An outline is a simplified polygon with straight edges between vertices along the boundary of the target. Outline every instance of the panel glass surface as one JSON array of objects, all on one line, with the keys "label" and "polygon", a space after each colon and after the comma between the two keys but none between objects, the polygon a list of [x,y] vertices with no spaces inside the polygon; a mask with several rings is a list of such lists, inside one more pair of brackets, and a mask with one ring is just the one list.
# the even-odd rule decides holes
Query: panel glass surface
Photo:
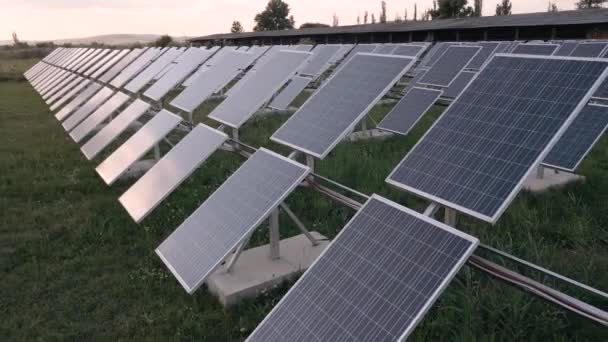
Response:
[{"label": "panel glass surface", "polygon": [[364,117],[371,108],[410,67],[416,59],[410,57],[368,54],[358,54],[339,70],[318,89],[288,121],[273,134],[272,140],[317,157],[322,158]]},{"label": "panel glass surface", "polygon": [[579,43],[579,42],[574,41],[571,41],[567,42],[563,42],[557,50],[553,55],[556,56],[569,56],[577,47]]},{"label": "panel glass surface", "polygon": [[513,49],[511,53],[516,54],[542,55],[549,56],[553,54],[560,46],[556,44],[519,44]]},{"label": "panel glass surface", "polygon": [[70,132],[70,136],[74,141],[78,143],[95,129],[99,125],[129,100],[129,96],[121,92],[117,92],[104,103]]},{"label": "panel glass surface", "polygon": [[329,61],[338,51],[341,47],[338,45],[318,45],[313,51],[313,55],[308,63],[299,72],[300,74],[314,76],[318,76],[325,72],[329,66]]},{"label": "panel glass surface", "polygon": [[129,91],[133,93],[137,93],[147,85],[154,77],[157,74],[165,67],[169,64],[176,58],[184,52],[176,49],[170,49],[158,58],[148,66],[130,81],[124,88]]},{"label": "panel glass surface", "polygon": [[81,106],[62,123],[63,128],[67,131],[71,130],[75,127],[83,120],[87,117],[100,106],[108,99],[112,96],[113,92],[110,88],[104,87]]},{"label": "panel glass surface", "polygon": [[230,177],[187,219],[156,249],[157,253],[188,293],[193,293],[204,281],[209,274],[266,218],[309,173],[309,168],[263,148],[256,152]]},{"label": "panel glass surface", "polygon": [[163,138],[181,122],[181,118],[178,116],[165,110],[158,113],[96,168],[97,172],[107,185],[111,185],[132,165],[149,151]]},{"label": "panel glass surface", "polygon": [[414,87],[406,94],[384,118],[378,125],[378,128],[405,135],[414,127],[419,120],[441,95],[442,91],[437,90],[420,88]]},{"label": "panel glass surface", "polygon": [[71,101],[62,108],[59,112],[55,114],[55,118],[60,121],[62,121],[82,104],[89,99],[103,87],[99,84],[94,82],[90,84]]},{"label": "panel glass surface", "polygon": [[101,67],[105,65],[108,61],[121,52],[121,50],[109,50],[105,55],[101,56],[100,57],[97,62],[90,67],[84,74],[86,76],[90,76],[94,73]]},{"label": "panel glass surface", "polygon": [[99,67],[95,72],[91,74],[91,78],[97,79],[103,74],[110,70],[114,65],[130,53],[133,52],[127,49],[122,49],[124,50],[119,50],[109,58],[101,63]]},{"label": "panel glass surface", "polygon": [[543,163],[566,171],[574,172],[585,157],[593,147],[596,142],[602,137],[608,126],[608,107],[596,105],[587,105],[574,120],[543,161]]},{"label": "panel glass surface", "polygon": [[134,123],[150,108],[151,105],[139,99],[137,99],[113,119],[109,124],[105,126],[95,135],[82,146],[81,150],[87,159],[92,160],[115,139],[120,135]]},{"label": "panel glass surface", "polygon": [[214,152],[221,146],[228,137],[225,133],[204,125],[199,124],[164,156],[130,188],[118,199],[135,222],[140,222]]},{"label": "panel glass surface", "polygon": [[77,94],[78,94],[85,88],[93,82],[84,78],[79,78],[79,82],[74,87],[61,97],[56,99],[54,103],[50,107],[50,111],[54,111],[61,107],[64,104],[70,100]]},{"label": "panel glass surface", "polygon": [[215,120],[231,127],[238,128],[246,121],[272,97],[294,74],[308,59],[312,54],[308,52],[290,51],[278,51],[249,78],[239,80],[237,90],[233,92],[210,113],[209,117]]},{"label": "panel glass surface", "polygon": [[478,244],[479,240],[374,194],[342,230],[312,266],[304,274],[249,337],[247,342],[312,341],[402,341],[409,335],[470,256]]},{"label": "panel glass surface", "polygon": [[586,57],[595,58],[600,56],[608,44],[608,43],[604,42],[586,42],[584,43],[580,43],[572,52],[569,56],[576,57]]},{"label": "panel glass surface", "polygon": [[499,46],[499,42],[480,42],[477,44],[483,48],[479,52],[465,67],[467,69],[479,70],[483,65],[495,52]]},{"label": "panel glass surface", "polygon": [[456,98],[465,88],[473,78],[476,74],[476,72],[462,71],[456,78],[449,87],[444,90],[443,95],[445,97],[452,98]]},{"label": "panel glass surface", "polygon": [[398,45],[396,48],[392,53],[394,55],[407,56],[416,57],[420,55],[426,48],[425,46],[419,45],[415,45],[406,44],[402,45]]},{"label": "panel glass surface", "polygon": [[564,58],[498,55],[488,64],[402,161],[386,180],[391,184],[462,212],[493,223],[497,220],[520,189],[524,178],[544,157],[550,148],[588,98],[588,94],[605,70],[607,62]]},{"label": "panel glass surface", "polygon": [[293,101],[306,87],[311,81],[311,78],[296,76],[291,81],[272,101],[268,107],[279,110],[286,110]]},{"label": "panel glass surface", "polygon": [[131,63],[120,72],[110,83],[110,84],[116,88],[120,88],[142,70],[159,54],[159,50],[151,48],[143,53]]},{"label": "panel glass surface", "polygon": [[142,49],[134,49],[125,56],[121,58],[99,78],[99,81],[106,83],[110,82],[115,77],[120,73],[129,65],[142,54],[146,50]]},{"label": "panel glass surface", "polygon": [[437,61],[433,67],[421,77],[418,83],[443,87],[448,87],[465,66],[476,56],[481,49],[479,46],[451,46],[446,51]]}]

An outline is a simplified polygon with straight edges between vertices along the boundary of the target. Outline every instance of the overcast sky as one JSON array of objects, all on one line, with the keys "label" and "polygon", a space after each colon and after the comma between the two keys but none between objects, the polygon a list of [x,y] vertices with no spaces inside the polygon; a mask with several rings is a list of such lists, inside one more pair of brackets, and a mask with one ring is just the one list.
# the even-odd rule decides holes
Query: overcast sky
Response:
[{"label": "overcast sky", "polygon": [[[11,33],[16,30],[21,40],[44,40],[82,37],[105,34],[127,33],[170,34],[176,36],[197,36],[229,31],[232,21],[239,20],[247,31],[252,29],[254,16],[265,7],[267,0],[79,0],[0,0],[0,40],[11,39]],[[287,0],[298,26],[305,22],[320,22],[330,24],[334,13],[338,15],[340,25],[355,24],[357,16],[367,10],[378,15],[381,0]],[[419,15],[426,8],[432,7],[432,0],[387,0],[388,17],[391,21],[397,13],[403,17],[406,8],[410,19],[413,14],[414,3],[417,3]],[[547,11],[548,0],[512,0],[514,13]],[[483,15],[493,15],[498,0],[484,0]],[[575,0],[556,0],[559,10],[573,9]]]}]

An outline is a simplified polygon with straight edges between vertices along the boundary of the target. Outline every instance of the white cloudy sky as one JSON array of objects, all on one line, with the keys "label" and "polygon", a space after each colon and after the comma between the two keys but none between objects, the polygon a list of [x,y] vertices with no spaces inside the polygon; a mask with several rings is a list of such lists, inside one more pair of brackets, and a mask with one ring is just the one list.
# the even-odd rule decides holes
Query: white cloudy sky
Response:
[{"label": "white cloudy sky", "polygon": [[[169,34],[179,36],[197,36],[228,31],[233,20],[240,20],[247,31],[252,29],[254,15],[265,7],[267,0],[79,0],[0,0],[0,40],[10,39],[11,32],[16,31],[22,40],[39,40],[83,37],[104,34],[126,33]],[[298,25],[305,22],[318,22],[331,23],[333,14],[337,13],[341,25],[355,24],[357,16],[367,10],[378,14],[381,0],[287,0]],[[406,8],[412,17],[414,4],[417,3],[419,13],[432,6],[432,0],[387,0],[388,16],[391,21],[397,12],[402,16]],[[546,11],[548,0],[512,0],[514,13]],[[484,15],[492,15],[499,0],[484,0]],[[575,0],[556,0],[559,10],[573,9]]]}]

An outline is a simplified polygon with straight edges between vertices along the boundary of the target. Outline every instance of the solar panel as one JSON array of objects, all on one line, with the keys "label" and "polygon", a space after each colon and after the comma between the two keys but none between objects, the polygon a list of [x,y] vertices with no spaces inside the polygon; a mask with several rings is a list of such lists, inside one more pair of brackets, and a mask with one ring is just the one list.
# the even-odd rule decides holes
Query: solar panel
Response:
[{"label": "solar panel", "polygon": [[395,49],[396,49],[396,45],[392,44],[381,44],[376,47],[376,48],[373,52],[373,53],[380,54],[392,54]]},{"label": "solar panel", "polygon": [[83,77],[78,77],[74,86],[65,93],[65,95],[58,96],[56,95],[49,99],[49,104],[52,103],[49,110],[54,111],[60,107],[69,100],[70,100],[83,89],[89,85],[92,81],[82,78]]},{"label": "solar panel", "polygon": [[[143,53],[144,53],[145,49],[134,49],[125,56],[119,60],[100,77],[99,80],[100,82],[107,83],[109,82],[120,73],[136,59]],[[152,54],[153,52],[149,52]]]},{"label": "solar panel", "polygon": [[74,71],[81,65],[87,61],[93,53],[95,53],[96,49],[87,49],[78,57],[64,64],[63,67],[69,70],[74,70]]},{"label": "solar panel", "polygon": [[109,83],[116,88],[120,88],[148,65],[160,52],[158,49],[150,48],[144,52],[137,58],[120,72],[113,80]]},{"label": "solar panel", "polygon": [[107,119],[117,110],[129,100],[129,96],[121,92],[118,92],[112,96],[89,116],[79,124],[70,132],[70,136],[75,142],[79,143],[99,125],[103,123],[103,121]]},{"label": "solar panel", "polygon": [[96,63],[111,51],[112,50],[106,49],[104,49],[99,51],[99,53],[98,53],[79,69],[78,72],[82,73],[83,75],[87,76],[90,74],[88,73]]},{"label": "solar panel", "polygon": [[139,223],[213,153],[224,143],[228,136],[224,133],[202,124],[199,124],[161,159],[143,176],[118,199],[135,222]]},{"label": "solar panel", "polygon": [[312,54],[308,52],[292,51],[279,51],[272,56],[265,64],[258,69],[252,77],[239,81],[239,88],[222,102],[210,113],[208,117],[234,128],[238,128],[280,89],[308,59]]},{"label": "solar panel", "polygon": [[376,49],[378,45],[376,44],[358,44],[352,49],[351,49],[344,59],[341,64],[342,66],[344,65],[358,53],[371,53]]},{"label": "solar panel", "polygon": [[60,111],[55,114],[55,118],[60,121],[62,121],[82,104],[86,101],[90,99],[96,92],[100,90],[102,86],[96,82],[92,82],[70,102],[63,107]]},{"label": "solar panel", "polygon": [[291,81],[272,101],[268,107],[279,110],[286,110],[293,101],[306,87],[311,81],[311,79],[305,77],[295,76]]},{"label": "solar panel", "polygon": [[149,151],[162,139],[181,122],[182,118],[164,109],[158,113],[96,168],[97,172],[107,185],[112,185],[129,167],[143,156]]},{"label": "solar panel", "polygon": [[527,174],[537,166],[587,101],[597,84],[605,78],[606,61],[558,57],[519,55],[496,55],[450,106],[390,175],[386,182],[429,199],[440,204],[494,224],[518,192]]},{"label": "solar panel", "polygon": [[435,102],[441,95],[442,91],[438,90],[414,87],[407,93],[385,117],[378,125],[378,128],[400,134],[407,135],[427,110],[430,109]]},{"label": "solar panel", "polygon": [[59,69],[55,71],[47,78],[36,87],[39,93],[43,94],[47,91],[49,86],[50,86],[56,82],[64,76],[70,73],[70,72],[63,70]]},{"label": "solar panel", "polygon": [[477,44],[483,48],[478,53],[464,68],[469,69],[479,70],[483,65],[495,52],[499,45],[499,43],[495,42],[480,42]]},{"label": "solar panel", "polygon": [[342,230],[327,248],[248,338],[247,342],[300,341],[404,341],[412,332],[471,255],[479,243],[477,239],[374,194]]},{"label": "solar panel", "polygon": [[402,56],[367,54],[357,54],[318,89],[289,120],[274,133],[270,139],[318,158],[323,159],[343,137],[351,131],[354,127],[369,111],[373,106],[409,69],[415,63],[415,58]]},{"label": "solar panel", "polygon": [[476,72],[462,71],[455,79],[449,87],[445,89],[443,93],[443,97],[452,98],[456,98],[466,87],[476,74]]},{"label": "solar panel", "polygon": [[76,73],[70,73],[58,83],[50,89],[47,93],[42,96],[42,97],[48,104],[48,100],[52,97],[58,92],[65,88],[67,84],[68,84],[78,77]]},{"label": "solar panel", "polygon": [[578,116],[574,120],[543,161],[545,165],[570,172],[575,172],[579,165],[595,144],[603,135],[608,127],[608,107],[604,105],[597,105],[594,104],[585,106]]},{"label": "solar panel", "polygon": [[215,92],[222,88],[238,75],[241,71],[241,69],[251,63],[253,56],[245,52],[240,52],[234,51],[211,67],[192,82],[192,84],[178,95],[170,104],[174,107],[189,113],[193,112],[199,105]]},{"label": "solar panel", "polygon": [[137,99],[113,119],[109,124],[105,126],[95,135],[82,146],[81,150],[87,159],[92,160],[115,139],[125,131],[129,126],[135,122],[150,108],[151,105],[139,99]]},{"label": "solar panel", "polygon": [[592,57],[590,58],[600,57],[600,56],[608,44],[607,42],[585,42],[579,44],[572,52],[569,56],[576,57]]},{"label": "solar panel", "polygon": [[299,72],[300,74],[314,76],[319,76],[328,69],[330,65],[329,60],[337,53],[341,46],[335,45],[318,45],[313,51],[313,55],[310,60]]},{"label": "solar panel", "polygon": [[344,45],[340,45],[340,49],[337,52],[329,61],[330,64],[334,64],[341,60],[342,59],[353,49],[353,45],[351,44],[342,44]]},{"label": "solar panel", "polygon": [[549,56],[553,54],[560,46],[556,44],[518,44],[512,51],[513,54],[519,54],[540,55]]},{"label": "solar panel", "polygon": [[302,182],[309,172],[309,168],[266,149],[262,148],[256,152],[231,176],[185,221],[155,250],[155,251],[190,295],[204,282],[206,278],[248,235],[252,233],[285,198]]},{"label": "solar panel", "polygon": [[100,57],[97,62],[92,65],[84,74],[86,76],[90,76],[95,72],[101,67],[103,66],[110,60],[120,52],[122,51],[120,50],[109,50],[108,53]]},{"label": "solar panel", "polygon": [[577,47],[579,43],[580,42],[574,41],[571,41],[567,42],[563,42],[557,50],[553,55],[556,56],[569,56]]},{"label": "solar panel", "polygon": [[125,49],[121,50],[116,50],[116,53],[112,55],[104,61],[101,60],[99,68],[92,73],[90,77],[93,79],[98,79],[102,75],[108,71],[132,51]]},{"label": "solar panel", "polygon": [[170,49],[158,58],[136,76],[123,88],[133,93],[137,93],[147,85],[153,78],[153,77],[176,58],[183,53],[181,50],[174,49]]},{"label": "solar panel", "polygon": [[97,49],[80,63],[74,67],[74,71],[81,74],[95,61],[100,54],[104,53],[105,49]]},{"label": "solar panel", "polygon": [[100,106],[108,99],[112,96],[113,92],[110,88],[104,87],[88,100],[84,103],[72,114],[62,123],[63,128],[67,131],[71,131],[75,127],[83,120],[87,117]]},{"label": "solar panel", "polygon": [[211,53],[210,51],[205,51],[198,49],[191,49],[183,54],[189,54],[182,61],[174,66],[171,71],[167,73],[144,92],[144,96],[154,101],[158,101],[164,97],[167,93],[181,82],[200,65],[208,58]]},{"label": "solar panel", "polygon": [[426,46],[420,45],[405,44],[401,45],[398,45],[394,51],[391,53],[394,55],[406,56],[417,57],[426,49]]},{"label": "solar panel", "polygon": [[[204,65],[186,79],[181,85],[185,87],[189,87],[200,75],[203,72],[208,68],[220,62],[224,57],[232,52],[238,50],[233,46],[226,46],[221,49],[215,53],[212,57],[207,60]],[[240,52],[246,52],[247,49],[239,49]]]},{"label": "solar panel", "polygon": [[435,64],[443,55],[447,50],[449,48],[453,46],[458,46],[461,44],[457,43],[446,42],[442,42],[436,44],[432,50],[427,54],[421,63],[422,67],[432,68]]},{"label": "solar panel", "polygon": [[444,87],[448,87],[460,72],[478,53],[482,48],[479,46],[451,46],[446,51],[436,62],[432,68],[421,77],[418,83],[423,84]]}]

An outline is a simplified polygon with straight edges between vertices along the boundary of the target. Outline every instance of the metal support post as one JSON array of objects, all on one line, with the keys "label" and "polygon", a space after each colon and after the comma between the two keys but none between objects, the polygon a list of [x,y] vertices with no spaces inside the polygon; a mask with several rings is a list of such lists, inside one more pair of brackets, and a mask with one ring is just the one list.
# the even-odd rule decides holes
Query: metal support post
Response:
[{"label": "metal support post", "polygon": [[310,155],[306,155],[306,165],[310,167],[312,172],[314,172],[315,166],[315,162],[314,157]]},{"label": "metal support post", "polygon": [[226,272],[229,272],[228,273],[232,271],[237,260],[240,256],[245,247],[248,243],[250,238],[248,235],[238,247],[231,258],[226,267]]},{"label": "metal support post", "polygon": [[290,209],[284,202],[280,206],[285,212],[292,220],[301,231],[309,240],[312,244],[313,246],[317,246],[319,242],[312,236],[305,226],[299,219]]},{"label": "metal support post", "polygon": [[232,139],[236,141],[240,141],[239,138],[239,129],[237,128],[232,128]]},{"label": "metal support post", "polygon": [[279,243],[280,243],[279,220],[279,212],[278,208],[272,211],[269,218],[269,229],[270,251],[270,257],[272,260],[276,260],[280,258],[280,248]]},{"label": "metal support post", "polygon": [[289,159],[296,160],[299,154],[299,153],[300,152],[295,150],[291,152],[288,156]]},{"label": "metal support post", "polygon": [[446,207],[445,209],[444,207],[444,223],[452,227],[455,227],[457,223],[457,212],[454,210]]},{"label": "metal support post", "polygon": [[161,156],[159,144],[155,144],[154,147],[154,158],[156,161],[160,160]]},{"label": "metal support post", "polygon": [[539,165],[537,168],[537,179],[543,179],[544,177],[544,171],[545,169],[543,165]]},{"label": "metal support post", "polygon": [[439,208],[439,206],[434,202],[432,202],[426,209],[423,214],[424,215],[429,217],[433,217],[436,213]]}]

